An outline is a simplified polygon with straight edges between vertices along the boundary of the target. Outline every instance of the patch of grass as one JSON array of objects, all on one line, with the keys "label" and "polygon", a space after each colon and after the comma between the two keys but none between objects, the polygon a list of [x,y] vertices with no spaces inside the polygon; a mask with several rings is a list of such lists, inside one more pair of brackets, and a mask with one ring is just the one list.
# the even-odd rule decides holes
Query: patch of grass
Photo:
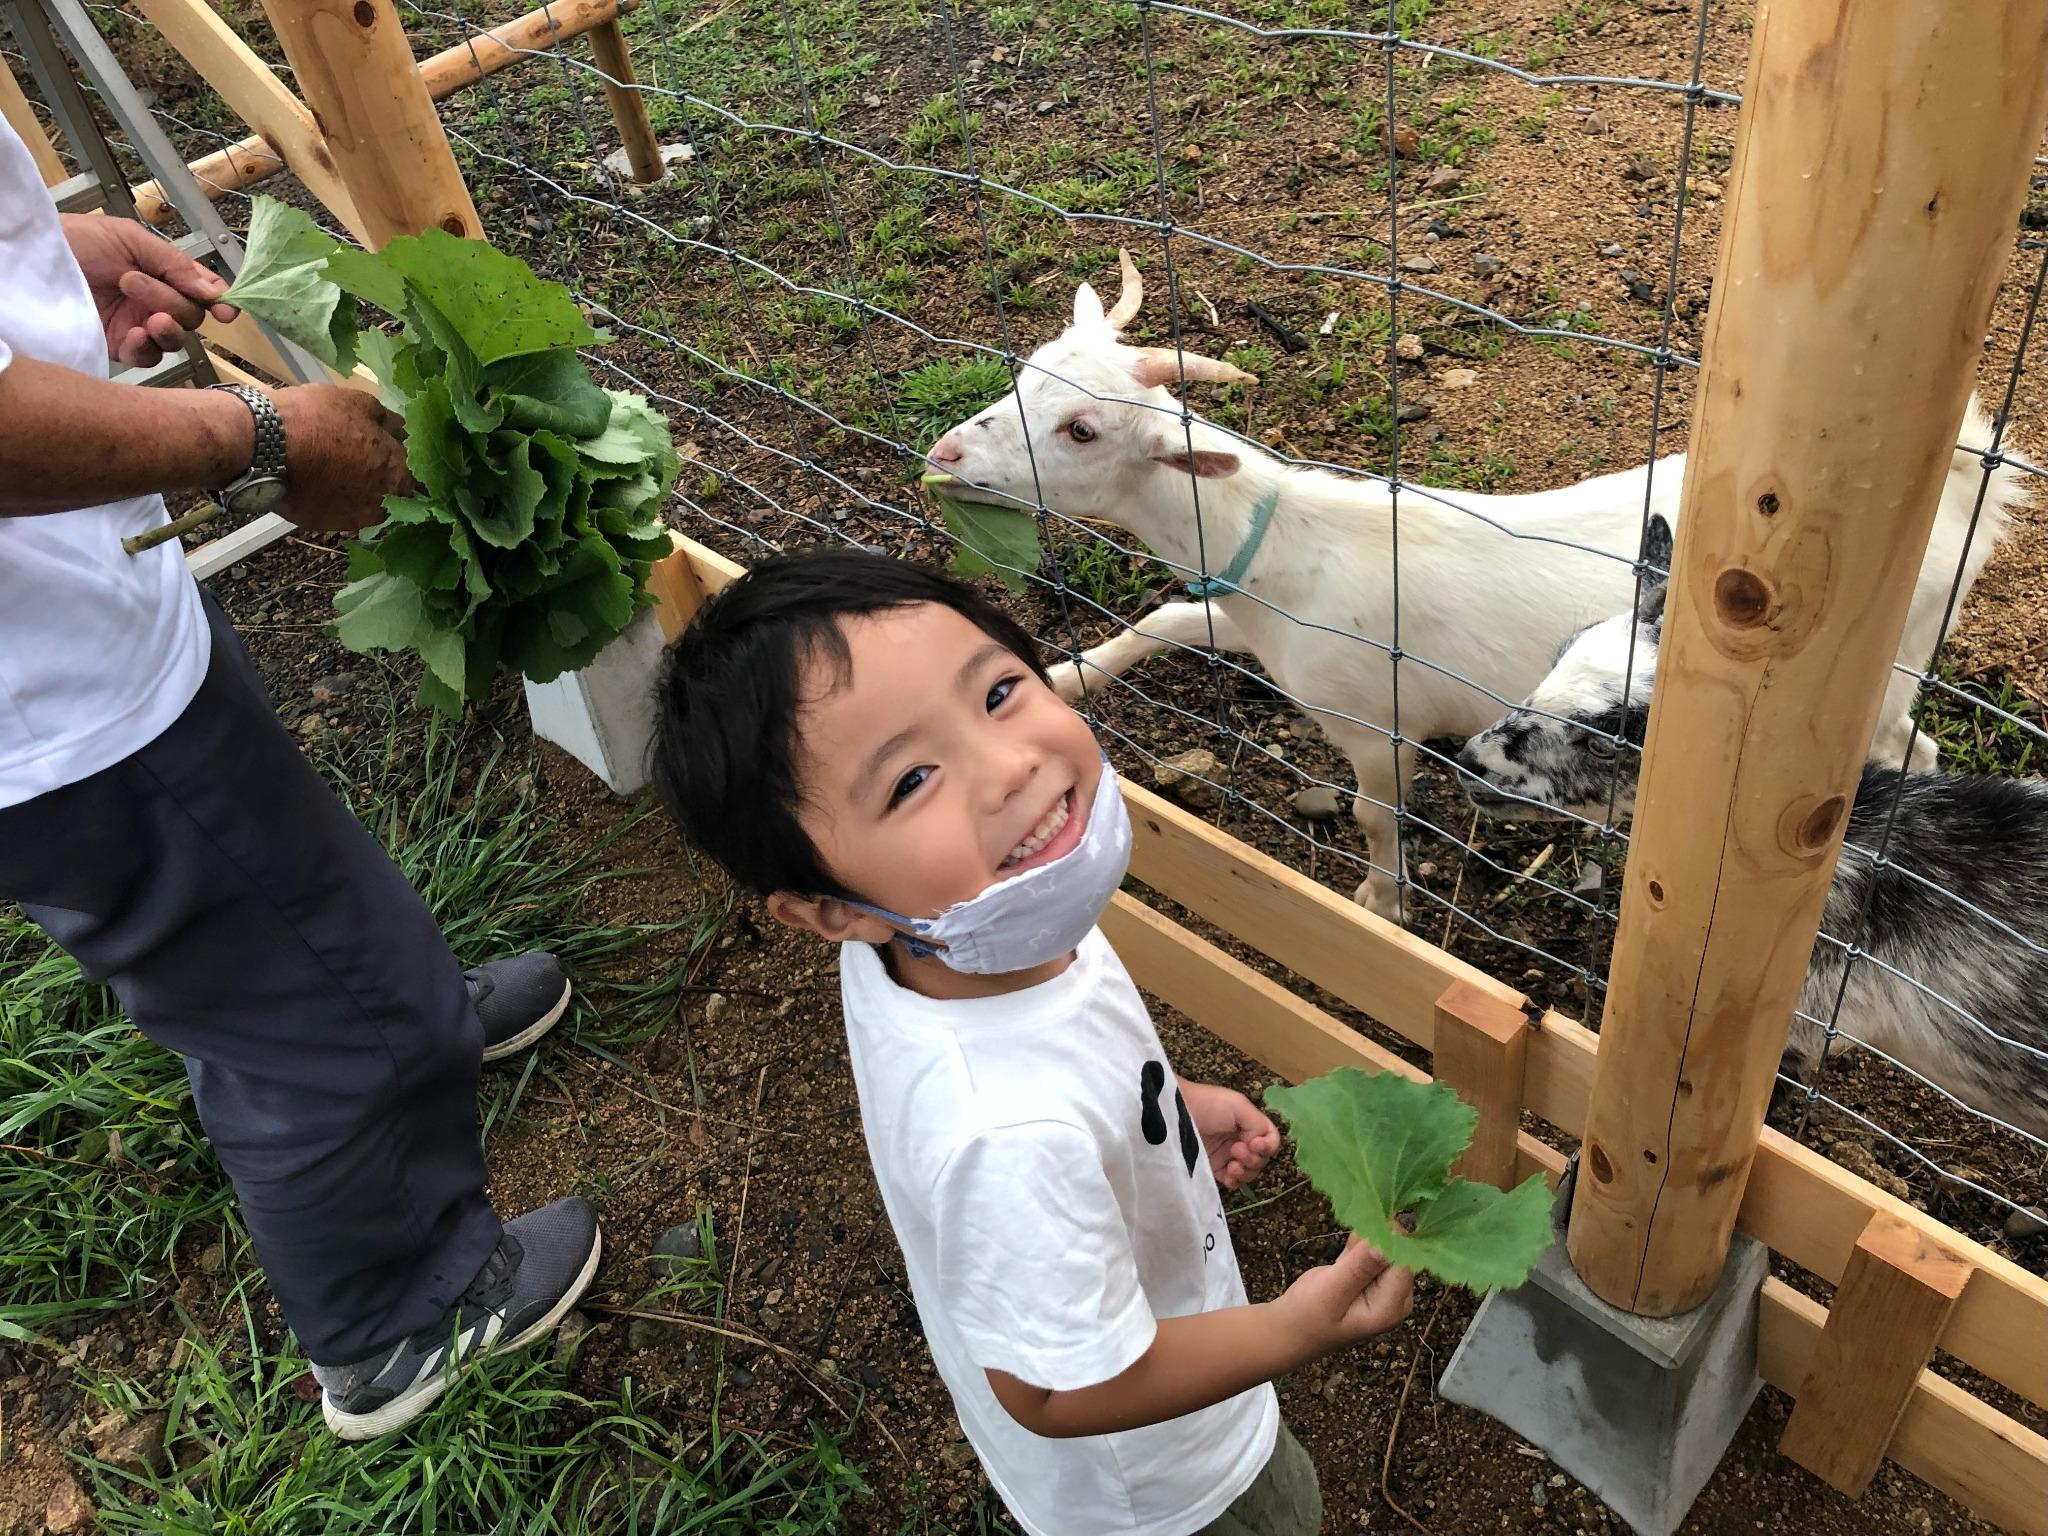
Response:
[{"label": "patch of grass", "polygon": [[1937,665],[1937,675],[1944,686],[1926,687],[1922,692],[1921,729],[1937,743],[1943,768],[1969,773],[2020,776],[2028,774],[2042,758],[2040,737],[2016,720],[1975,706],[1972,700],[1981,700],[2008,715],[2031,721],[2037,731],[2042,724],[2042,710],[2019,687],[2009,672],[1999,669],[1973,676],[1962,676],[1945,657]]},{"label": "patch of grass", "polygon": [[921,453],[949,428],[972,416],[1010,392],[1013,384],[1008,366],[999,358],[979,354],[960,361],[945,360],[927,364],[903,375],[897,385],[896,412],[905,429],[911,432],[915,448]]},{"label": "patch of grass", "polygon": [[[1053,550],[1065,574],[1066,584],[1099,608],[1120,614],[1129,614],[1150,591],[1172,588],[1175,578],[1169,568],[1143,555],[1123,553],[1105,541],[1077,536],[1053,540]],[[1084,613],[1076,616],[1085,619],[1096,615]],[[1054,637],[1064,642],[1065,635]]]},{"label": "patch of grass", "polygon": [[546,1350],[513,1356],[466,1373],[428,1413],[407,1430],[357,1447],[338,1442],[320,1425],[318,1408],[294,1391],[307,1362],[264,1350],[243,1296],[241,1329],[218,1341],[188,1329],[188,1360],[160,1402],[131,1385],[122,1395],[124,1408],[164,1408],[172,1465],[162,1476],[136,1476],[95,1465],[91,1469],[101,1524],[109,1533],[191,1536],[319,1531],[325,1536],[379,1536],[393,1531],[487,1533],[497,1536],[823,1536],[847,1528],[850,1514],[869,1494],[860,1470],[843,1458],[833,1437],[816,1426],[758,1437],[728,1433],[714,1417],[701,1434],[679,1430],[653,1415],[631,1377],[609,1398],[572,1391]]}]

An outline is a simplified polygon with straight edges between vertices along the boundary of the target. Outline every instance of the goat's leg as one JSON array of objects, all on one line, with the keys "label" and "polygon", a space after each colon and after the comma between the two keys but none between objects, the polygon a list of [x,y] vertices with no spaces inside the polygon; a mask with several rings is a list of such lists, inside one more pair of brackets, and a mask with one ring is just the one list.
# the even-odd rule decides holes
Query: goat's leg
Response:
[{"label": "goat's leg", "polygon": [[[1923,730],[1916,737],[1914,729],[1914,710],[1920,687],[1918,678],[1895,670],[1888,684],[1870,754],[1873,760],[1886,767],[1921,773],[1936,771],[1939,761],[1938,744]],[[1907,743],[1912,743],[1909,757]]]},{"label": "goat's leg", "polygon": [[1393,806],[1404,801],[1413,778],[1416,757],[1413,745],[1403,745],[1397,752],[1382,738],[1370,734],[1360,743],[1344,745],[1358,782],[1359,794],[1352,802],[1352,814],[1365,839],[1373,867],[1354,893],[1354,900],[1387,921],[1399,923],[1402,917],[1397,874],[1405,876],[1404,854]]},{"label": "goat's leg", "polygon": [[1071,704],[1083,698],[1083,668],[1092,683],[1101,677],[1117,677],[1158,651],[1174,647],[1207,651],[1211,646],[1212,624],[1215,649],[1225,652],[1247,653],[1251,649],[1224,611],[1205,602],[1177,602],[1165,604],[1111,639],[1082,653],[1077,661],[1055,665],[1049,670],[1056,695]]}]

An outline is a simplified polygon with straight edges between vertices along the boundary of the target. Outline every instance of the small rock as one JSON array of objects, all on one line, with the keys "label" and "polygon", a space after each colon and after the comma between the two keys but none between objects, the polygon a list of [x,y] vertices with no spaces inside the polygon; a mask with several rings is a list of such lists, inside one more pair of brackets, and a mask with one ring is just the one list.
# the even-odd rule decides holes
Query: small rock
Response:
[{"label": "small rock", "polygon": [[1655,291],[1646,279],[1639,274],[1625,268],[1620,271],[1619,275],[1630,296],[1639,302],[1654,305],[1657,301]]},{"label": "small rock", "polygon": [[1287,723],[1286,729],[1289,735],[1295,739],[1304,741],[1314,739],[1318,733],[1314,722],[1305,716],[1293,716]]},{"label": "small rock", "polygon": [[96,1428],[90,1437],[97,1459],[120,1470],[142,1473],[160,1473],[168,1466],[169,1456],[165,1443],[168,1415],[159,1409],[131,1423],[117,1419]]},{"label": "small rock", "polygon": [[840,1376],[840,1368],[836,1359],[828,1356],[819,1360],[817,1369],[820,1376],[829,1381],[837,1381]]},{"label": "small rock", "polygon": [[1441,219],[1433,219],[1426,228],[1426,233],[1440,239],[1463,238],[1465,232]]},{"label": "small rock", "polygon": [[[1391,142],[1396,155],[1401,158],[1413,158],[1419,147],[1419,136],[1415,128],[1407,124],[1401,124],[1393,132]],[[1388,142],[1384,123],[1381,131],[1382,143]]]},{"label": "small rock", "polygon": [[352,672],[341,672],[316,680],[309,686],[308,695],[311,702],[324,707],[347,695],[355,687],[356,677]]},{"label": "small rock", "polygon": [[1309,148],[1308,153],[1310,158],[1319,161],[1337,160],[1340,156],[1339,146],[1331,141],[1320,141]]},{"label": "small rock", "polygon": [[1533,1508],[1540,1511],[1546,1508],[1549,1501],[1548,1492],[1543,1483],[1539,1481],[1533,1485],[1531,1495],[1531,1503]]},{"label": "small rock", "polygon": [[674,1340],[675,1330],[672,1325],[650,1318],[636,1318],[631,1320],[627,1333],[627,1341],[629,1348],[636,1351],[665,1349]]},{"label": "small rock", "polygon": [[862,1386],[869,1391],[880,1391],[886,1386],[885,1377],[870,1363],[864,1362],[858,1368],[857,1375]]},{"label": "small rock", "polygon": [[1438,384],[1443,388],[1449,390],[1462,390],[1472,387],[1477,381],[1477,372],[1470,368],[1461,367],[1445,370],[1438,378]]},{"label": "small rock", "polygon": [[54,1536],[67,1536],[71,1533],[84,1530],[95,1517],[96,1511],[74,1478],[62,1474],[52,1490],[45,1507],[44,1522],[46,1530]]},{"label": "small rock", "polygon": [[1462,173],[1453,166],[1442,166],[1433,171],[1425,181],[1425,192],[1440,192],[1449,190],[1459,185],[1462,179]]},{"label": "small rock", "polygon": [[1432,257],[1419,254],[1404,257],[1400,264],[1402,270],[1413,273],[1422,274],[1438,273],[1442,270],[1441,264]]},{"label": "small rock", "polygon": [[1426,421],[1433,412],[1433,403],[1426,398],[1404,401],[1396,413],[1397,421],[1404,424]]},{"label": "small rock", "polygon": [[1328,1401],[1335,1401],[1338,1395],[1348,1378],[1348,1374],[1344,1369],[1340,1368],[1332,1371],[1319,1388],[1320,1394]]},{"label": "small rock", "polygon": [[1719,200],[1723,195],[1723,188],[1716,182],[1709,179],[1703,179],[1693,183],[1693,190],[1701,198],[1705,200]]},{"label": "small rock", "polygon": [[941,1451],[942,1462],[951,1470],[961,1470],[974,1464],[977,1458],[976,1452],[970,1442],[961,1441],[947,1444]]},{"label": "small rock", "polygon": [[1008,62],[1011,57],[1011,51],[1006,45],[998,45],[991,50],[990,61],[998,64]]},{"label": "small rock", "polygon": [[553,1352],[554,1363],[560,1368],[566,1369],[572,1364],[584,1340],[592,1330],[593,1324],[588,1315],[579,1310],[572,1309],[561,1321],[557,1329]]},{"label": "small rock", "polygon": [[1604,888],[1604,868],[1596,862],[1588,861],[1581,870],[1573,886],[1574,894],[1598,898]]},{"label": "small rock", "polygon": [[730,1385],[737,1390],[745,1390],[754,1384],[754,1373],[743,1365],[732,1365],[727,1370],[727,1378]]},{"label": "small rock", "polygon": [[724,994],[714,993],[707,997],[704,1008],[704,1019],[707,1024],[715,1024],[728,1009],[729,1003]]},{"label": "small rock", "polygon": [[1608,131],[1607,124],[1598,112],[1591,112],[1584,117],[1581,124],[1583,132],[1590,135],[1605,135]]},{"label": "small rock", "polygon": [[1342,796],[1337,789],[1324,785],[1314,785],[1305,788],[1294,795],[1289,804],[1296,815],[1311,822],[1328,821],[1338,816],[1342,809]]},{"label": "small rock", "polygon": [[2006,1237],[2014,1241],[2028,1240],[2048,1232],[2048,1210],[2040,1207],[2014,1209],[2008,1216],[2002,1228]]},{"label": "small rock", "polygon": [[1648,181],[1657,174],[1652,163],[1640,156],[1634,156],[1622,173],[1623,179],[1635,181]]},{"label": "small rock", "polygon": [[1399,337],[1396,343],[1395,350],[1397,358],[1406,361],[1418,361],[1424,356],[1424,345],[1419,335],[1408,333]]},{"label": "small rock", "polygon": [[757,1323],[763,1333],[772,1338],[780,1332],[783,1320],[778,1310],[771,1306],[763,1306],[757,1310]]},{"label": "small rock", "polygon": [[311,740],[326,730],[327,726],[325,718],[317,713],[308,713],[297,722],[296,729],[301,736]]},{"label": "small rock", "polygon": [[1908,1198],[1910,1191],[1906,1181],[1878,1162],[1867,1143],[1860,1141],[1843,1141],[1828,1150],[1828,1156],[1840,1166],[1900,1199]]},{"label": "small rock", "polygon": [[1203,158],[1203,150],[1199,144],[1190,142],[1184,145],[1180,153],[1181,161],[1188,163],[1200,163]]},{"label": "small rock", "polygon": [[697,1225],[693,1222],[672,1227],[656,1241],[650,1254],[649,1268],[657,1279],[671,1278],[686,1272],[688,1263],[702,1257],[701,1236]]},{"label": "small rock", "polygon": [[200,1269],[207,1274],[220,1274],[225,1267],[226,1257],[224,1245],[217,1242],[208,1245],[201,1250],[198,1259]]},{"label": "small rock", "polygon": [[1483,278],[1490,278],[1498,275],[1503,270],[1504,264],[1502,258],[1486,253],[1476,253],[1472,258],[1471,266],[1475,274]]},{"label": "small rock", "polygon": [[1220,766],[1214,754],[1206,748],[1195,748],[1153,766],[1154,784],[1191,808],[1208,809],[1220,805],[1223,799],[1223,790],[1214,780],[1219,776]]},{"label": "small rock", "polygon": [[1056,104],[1053,100],[1048,99],[1037,102],[1035,109],[1036,114],[1040,116],[1048,115],[1056,109]]},{"label": "small rock", "polygon": [[1600,248],[1599,254],[1604,258],[1617,258],[1626,254],[1625,246],[1617,242],[1610,242]]},{"label": "small rock", "polygon": [[882,107],[882,99],[879,94],[869,93],[862,97],[862,105],[870,110]]}]

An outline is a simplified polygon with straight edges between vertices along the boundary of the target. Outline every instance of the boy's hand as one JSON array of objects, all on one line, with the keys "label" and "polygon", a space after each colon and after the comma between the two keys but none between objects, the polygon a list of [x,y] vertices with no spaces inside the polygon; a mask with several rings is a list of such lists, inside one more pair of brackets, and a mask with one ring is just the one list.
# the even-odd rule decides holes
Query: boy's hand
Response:
[{"label": "boy's hand", "polygon": [[1224,1086],[1181,1081],[1180,1088],[1194,1124],[1201,1136],[1215,1177],[1220,1187],[1232,1192],[1258,1176],[1280,1149],[1281,1137],[1273,1122],[1242,1093]]},{"label": "boy's hand", "polygon": [[1273,1305],[1318,1356],[1388,1330],[1406,1318],[1413,1305],[1413,1271],[1393,1266],[1377,1251],[1353,1235],[1336,1261],[1304,1272]]}]

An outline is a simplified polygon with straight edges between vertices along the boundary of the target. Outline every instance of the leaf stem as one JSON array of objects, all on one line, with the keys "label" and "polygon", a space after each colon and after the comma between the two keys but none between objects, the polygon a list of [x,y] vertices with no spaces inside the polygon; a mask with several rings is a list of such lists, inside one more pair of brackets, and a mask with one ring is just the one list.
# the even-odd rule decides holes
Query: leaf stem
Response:
[{"label": "leaf stem", "polygon": [[219,502],[209,502],[195,511],[187,513],[143,534],[122,538],[123,550],[132,556],[169,541],[218,517],[224,509]]}]

